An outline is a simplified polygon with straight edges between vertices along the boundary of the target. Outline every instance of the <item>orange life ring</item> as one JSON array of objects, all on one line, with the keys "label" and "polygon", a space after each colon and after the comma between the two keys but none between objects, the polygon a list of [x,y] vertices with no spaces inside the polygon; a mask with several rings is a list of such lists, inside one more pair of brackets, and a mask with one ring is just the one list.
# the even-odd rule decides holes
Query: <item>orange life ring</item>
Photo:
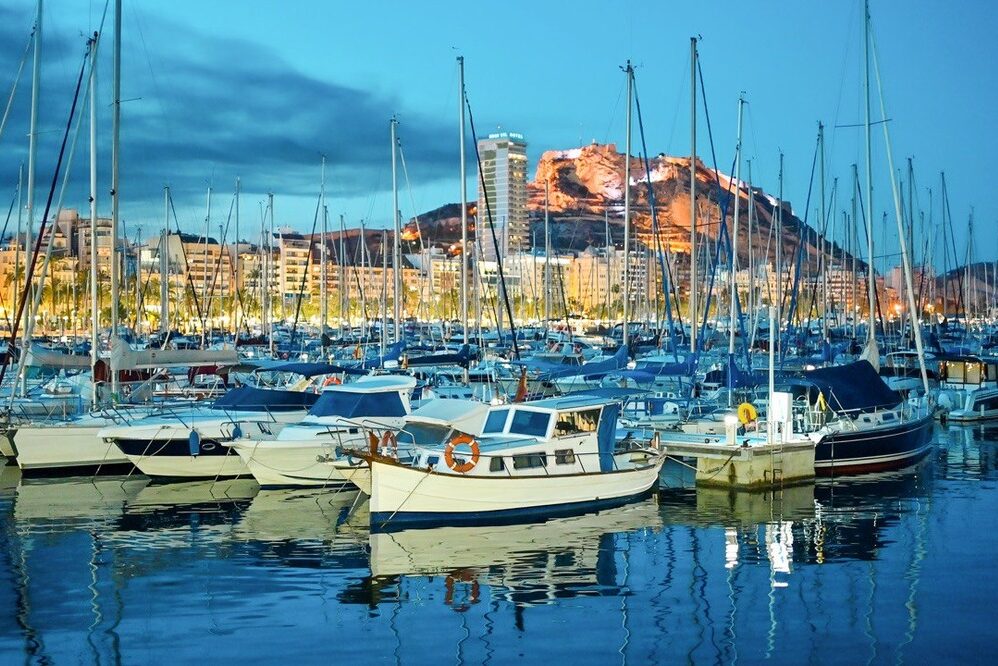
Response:
[{"label": "orange life ring", "polygon": [[[444,454],[444,458],[447,465],[450,469],[460,474],[464,474],[472,470],[477,464],[480,458],[480,449],[478,444],[473,437],[465,434],[461,434],[452,438],[445,447]],[[471,452],[471,460],[460,464],[455,461],[453,454],[456,447],[464,444],[469,445]]]},{"label": "orange life ring", "polygon": [[322,386],[337,385],[343,383],[340,379],[334,375],[327,377],[323,382]]}]

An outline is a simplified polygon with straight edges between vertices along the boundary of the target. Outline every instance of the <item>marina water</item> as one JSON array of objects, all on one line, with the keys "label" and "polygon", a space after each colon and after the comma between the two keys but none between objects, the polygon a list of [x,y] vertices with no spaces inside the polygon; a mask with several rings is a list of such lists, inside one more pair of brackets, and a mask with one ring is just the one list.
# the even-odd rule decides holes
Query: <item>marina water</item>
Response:
[{"label": "marina water", "polygon": [[998,596],[992,564],[998,541],[998,428],[939,428],[930,458],[905,471],[831,480],[756,494],[693,488],[687,469],[668,463],[658,493],[641,503],[597,514],[520,526],[416,530],[370,535],[364,495],[324,490],[260,491],[252,480],[157,484],[136,476],[21,481],[17,467],[4,467],[0,495],[0,659],[4,663],[162,663],[168,660],[273,663],[290,660],[301,663],[477,663],[544,662],[570,655],[575,663],[884,663],[981,662],[994,652],[989,635]]}]

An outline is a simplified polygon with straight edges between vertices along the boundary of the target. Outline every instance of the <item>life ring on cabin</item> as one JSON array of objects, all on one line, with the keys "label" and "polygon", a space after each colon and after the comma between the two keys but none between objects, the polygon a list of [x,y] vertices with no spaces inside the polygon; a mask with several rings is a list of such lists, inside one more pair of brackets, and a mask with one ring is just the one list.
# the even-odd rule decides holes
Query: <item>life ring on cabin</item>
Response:
[{"label": "life ring on cabin", "polygon": [[355,360],[359,360],[363,358],[363,349],[358,344],[353,351],[353,357]]},{"label": "life ring on cabin", "polygon": [[[465,434],[459,434],[451,439],[446,446],[444,452],[444,456],[445,462],[450,469],[460,474],[464,474],[472,470],[477,464],[480,458],[480,449],[478,444],[473,437]],[[471,453],[471,460],[458,464],[454,458],[453,454],[456,447],[461,445],[469,445]]]},{"label": "life ring on cabin", "polygon": [[342,383],[340,379],[334,375],[326,377],[322,384],[323,387],[333,385],[338,385]]},{"label": "life ring on cabin", "polygon": [[757,420],[758,416],[758,413],[754,405],[748,402],[742,402],[737,409],[738,420],[744,425],[748,424]]},{"label": "life ring on cabin", "polygon": [[383,449],[389,449],[396,453],[398,449],[398,442],[397,437],[394,432],[389,430],[384,432],[384,433],[380,439],[380,447]]}]

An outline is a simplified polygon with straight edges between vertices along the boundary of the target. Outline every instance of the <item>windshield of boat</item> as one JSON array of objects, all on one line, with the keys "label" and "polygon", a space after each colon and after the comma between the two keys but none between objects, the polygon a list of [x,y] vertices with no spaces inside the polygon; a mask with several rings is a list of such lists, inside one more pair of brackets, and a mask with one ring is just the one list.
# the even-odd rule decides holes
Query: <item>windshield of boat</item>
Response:
[{"label": "windshield of boat", "polygon": [[445,425],[415,422],[410,422],[398,433],[397,438],[400,444],[409,444],[423,446],[430,446],[442,443],[448,436],[453,429]]},{"label": "windshield of boat", "polygon": [[518,434],[537,437],[542,437],[546,435],[552,414],[548,412],[531,411],[522,409],[517,409],[514,413],[509,429],[510,434]]},{"label": "windshield of boat", "polygon": [[332,390],[327,390],[322,393],[318,400],[309,411],[309,416],[318,417],[337,416],[349,418],[364,417],[403,417],[406,413],[399,392],[360,393]]},{"label": "windshield of boat", "polygon": [[487,418],[483,429],[483,433],[500,433],[503,431],[510,409],[499,409],[490,412]]}]

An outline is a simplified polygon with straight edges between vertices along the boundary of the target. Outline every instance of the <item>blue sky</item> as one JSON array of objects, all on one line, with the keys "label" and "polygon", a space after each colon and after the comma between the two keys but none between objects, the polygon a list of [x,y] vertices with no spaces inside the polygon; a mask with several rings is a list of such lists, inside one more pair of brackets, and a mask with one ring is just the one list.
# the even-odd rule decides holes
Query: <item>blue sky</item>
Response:
[{"label": "blue sky", "polygon": [[[619,68],[628,57],[634,62],[650,151],[684,155],[689,150],[689,36],[698,35],[718,162],[726,172],[734,156],[736,96],[746,94],[744,154],[753,161],[753,182],[775,193],[778,151],[786,153],[786,196],[802,214],[818,119],[827,125],[828,190],[835,175],[847,181],[851,163],[863,161],[861,128],[835,128],[861,122],[861,2],[839,2],[669,3],[621,4],[605,2],[546,3],[262,2],[175,0],[169,3],[124,3],[124,31],[123,123],[122,214],[127,226],[141,224],[147,236],[161,224],[162,185],[172,185],[182,227],[193,230],[202,222],[206,185],[215,186],[213,226],[225,220],[237,175],[243,182],[243,226],[259,226],[259,202],[269,190],[277,195],[277,223],[309,230],[319,182],[319,154],[327,154],[330,214],[383,227],[390,218],[388,118],[397,112],[412,191],[403,183],[402,208],[406,216],[458,199],[456,55],[466,56],[466,83],[480,134],[500,126],[527,135],[532,168],[543,150],[572,147],[593,140],[623,143],[624,78]],[[919,202],[928,220],[928,187],[934,188],[933,224],[940,220],[939,171],[946,171],[960,257],[966,249],[966,220],[972,205],[976,218],[975,259],[998,257],[997,212],[988,157],[998,152],[991,116],[998,100],[994,28],[998,23],[998,2],[891,2],[874,0],[872,11],[897,167],[913,155]],[[40,184],[47,192],[58,131],[65,122],[85,33],[96,27],[104,2],[49,1],[46,5],[46,63]],[[16,0],[0,10],[0,89],[6,98],[30,30],[33,2]],[[7,204],[23,154],[30,78],[23,78],[10,125],[0,141],[0,190]],[[891,205],[881,131],[875,132],[876,221]],[[110,22],[101,56],[102,134],[109,134]],[[86,144],[83,140],[72,170],[71,205],[85,206]],[[706,123],[701,115],[700,155],[707,156]],[[891,218],[885,252],[892,249],[896,232]],[[101,169],[109,172],[104,146]]]}]

